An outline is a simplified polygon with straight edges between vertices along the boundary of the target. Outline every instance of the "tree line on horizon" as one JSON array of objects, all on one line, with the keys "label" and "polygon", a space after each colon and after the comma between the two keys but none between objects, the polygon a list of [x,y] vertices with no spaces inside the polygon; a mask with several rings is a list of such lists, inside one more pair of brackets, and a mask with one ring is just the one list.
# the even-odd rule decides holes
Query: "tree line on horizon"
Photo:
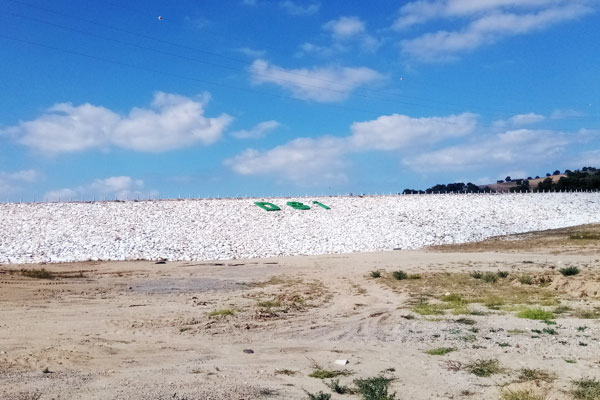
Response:
[{"label": "tree line on horizon", "polygon": [[[551,176],[561,175],[560,170],[555,170],[553,174],[547,173],[546,178],[535,187],[530,187],[530,180],[541,179],[539,176],[520,179],[512,179],[509,175],[503,180],[498,180],[496,184],[511,183],[516,184],[510,188],[510,192],[524,192],[557,191],[594,190],[600,190],[600,170],[594,167],[584,167],[575,171],[567,170],[563,173],[567,176],[562,177],[555,183]],[[466,184],[462,182],[457,183],[441,184],[437,184],[425,190],[405,189],[402,194],[422,194],[445,193],[456,193],[460,192],[473,193],[488,193],[493,191],[488,185],[476,185],[470,182]]]}]

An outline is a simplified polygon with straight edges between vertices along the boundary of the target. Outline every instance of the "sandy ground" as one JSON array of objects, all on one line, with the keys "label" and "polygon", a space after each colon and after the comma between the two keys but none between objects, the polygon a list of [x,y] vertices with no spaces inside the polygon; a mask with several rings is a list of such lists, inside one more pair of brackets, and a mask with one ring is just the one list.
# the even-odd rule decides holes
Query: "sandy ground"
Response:
[{"label": "sandy ground", "polygon": [[[542,399],[572,399],[573,380],[600,377],[600,226],[586,226],[555,231],[496,238],[480,243],[421,250],[208,262],[95,262],[43,265],[0,265],[0,399],[308,399],[308,393],[332,393],[327,380],[308,376],[317,369],[348,373],[338,377],[340,384],[354,387],[354,380],[380,376],[391,378],[389,393],[396,392],[396,399],[496,399],[508,393],[528,390]],[[500,371],[488,377],[478,376],[468,367],[481,360],[497,360]],[[549,322],[517,317],[518,313],[531,307],[555,312]],[[509,276],[490,283],[471,276],[474,271],[507,271]],[[574,276],[562,276],[560,268],[577,266],[581,272]],[[428,355],[425,351],[442,347],[454,349],[446,355]],[[331,399],[360,399],[362,395],[333,393]],[[401,270],[417,279],[396,280],[391,273]],[[53,276],[25,276],[44,268]],[[346,366],[336,365],[335,360],[349,360]]]}]

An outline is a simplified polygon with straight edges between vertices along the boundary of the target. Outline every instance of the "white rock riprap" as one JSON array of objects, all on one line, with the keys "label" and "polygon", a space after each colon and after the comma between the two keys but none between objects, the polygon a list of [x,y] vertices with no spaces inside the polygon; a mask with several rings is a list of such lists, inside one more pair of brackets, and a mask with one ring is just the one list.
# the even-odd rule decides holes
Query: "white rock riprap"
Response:
[{"label": "white rock riprap", "polygon": [[[264,199],[178,200],[122,202],[0,204],[0,263],[27,263],[99,260],[167,259],[172,260],[208,260],[386,250],[397,248],[414,249],[429,245],[475,241],[498,235],[556,228],[600,222],[600,193],[541,193],[537,194],[433,195],[350,197],[321,197],[292,199],[311,205],[311,210],[295,210],[284,204],[291,199],[272,198]],[[256,206],[253,201],[269,201],[281,207],[281,211],[268,212]],[[331,211],[312,205],[312,199],[330,206]]]}]

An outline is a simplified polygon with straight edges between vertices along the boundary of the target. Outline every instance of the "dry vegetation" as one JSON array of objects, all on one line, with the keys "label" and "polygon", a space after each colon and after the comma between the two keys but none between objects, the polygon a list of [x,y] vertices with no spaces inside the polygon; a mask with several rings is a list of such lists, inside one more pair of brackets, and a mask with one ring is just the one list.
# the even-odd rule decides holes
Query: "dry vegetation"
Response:
[{"label": "dry vegetation", "polygon": [[520,400],[599,399],[600,285],[599,226],[588,226],[435,249],[431,252],[402,252],[286,258],[268,261],[238,261],[234,263],[119,263],[29,266],[14,265],[0,267],[0,387],[0,397],[10,399],[61,398],[203,399],[278,398],[301,399],[351,398],[368,400],[454,398]]}]

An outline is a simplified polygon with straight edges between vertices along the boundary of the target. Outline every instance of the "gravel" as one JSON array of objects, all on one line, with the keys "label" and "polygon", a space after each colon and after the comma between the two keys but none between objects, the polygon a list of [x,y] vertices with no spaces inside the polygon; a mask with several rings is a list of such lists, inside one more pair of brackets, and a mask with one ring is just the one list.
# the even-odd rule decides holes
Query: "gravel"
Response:
[{"label": "gravel", "polygon": [[[30,263],[96,260],[133,260],[138,259],[183,261],[228,259],[402,249],[414,249],[430,245],[477,241],[493,236],[600,222],[600,193],[530,193],[524,194],[400,195],[395,196],[321,197],[298,199],[215,199],[109,202],[0,204],[0,263]],[[269,201],[281,207],[281,211],[266,211],[256,206],[253,201]],[[310,210],[296,210],[284,204],[291,200],[300,201],[311,206]],[[312,204],[313,199],[330,206],[330,211]]]}]

